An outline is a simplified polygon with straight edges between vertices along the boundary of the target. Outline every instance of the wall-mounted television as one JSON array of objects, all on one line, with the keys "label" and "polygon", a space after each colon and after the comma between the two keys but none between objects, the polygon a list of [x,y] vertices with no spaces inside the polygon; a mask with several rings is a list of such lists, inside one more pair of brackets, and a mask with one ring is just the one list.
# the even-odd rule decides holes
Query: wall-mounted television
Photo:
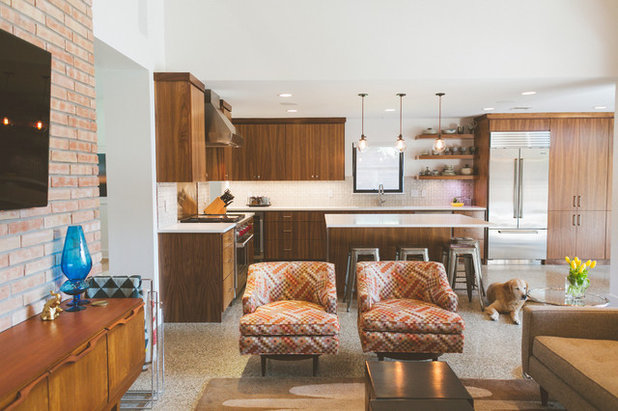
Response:
[{"label": "wall-mounted television", "polygon": [[20,209],[47,205],[48,197],[49,142],[50,100],[51,56],[52,54],[3,30],[0,30],[0,210]]}]

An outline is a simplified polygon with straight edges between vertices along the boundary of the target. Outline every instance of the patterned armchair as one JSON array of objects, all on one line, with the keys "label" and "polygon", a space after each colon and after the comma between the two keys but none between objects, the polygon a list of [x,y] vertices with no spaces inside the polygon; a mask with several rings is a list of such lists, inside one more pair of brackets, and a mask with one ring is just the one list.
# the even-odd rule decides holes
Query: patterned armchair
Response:
[{"label": "patterned armchair", "polygon": [[240,320],[240,335],[239,346],[241,354],[261,355],[262,375],[265,375],[266,358],[283,360],[313,358],[313,373],[316,374],[318,356],[322,354],[334,354],[338,353],[339,337],[339,324],[336,312],[337,303],[334,265],[329,263],[305,261],[301,262],[273,262],[253,264],[249,267],[247,285],[242,299],[243,315]]},{"label": "patterned armchair", "polygon": [[464,321],[456,312],[458,304],[458,298],[449,285],[443,264],[433,262],[398,261],[383,261],[379,262],[359,262],[357,266],[358,312],[358,328],[362,346],[364,352],[375,352],[381,361],[385,356],[396,358],[436,358],[443,353],[459,353],[463,351],[463,339]]}]

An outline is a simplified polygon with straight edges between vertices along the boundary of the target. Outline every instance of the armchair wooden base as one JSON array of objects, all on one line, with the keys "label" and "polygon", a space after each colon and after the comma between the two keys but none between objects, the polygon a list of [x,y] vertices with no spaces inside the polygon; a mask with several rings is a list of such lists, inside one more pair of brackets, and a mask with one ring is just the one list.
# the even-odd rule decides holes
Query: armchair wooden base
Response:
[{"label": "armchair wooden base", "polygon": [[267,359],[282,361],[296,361],[300,360],[313,359],[312,373],[314,377],[317,375],[318,364],[319,356],[322,354],[280,354],[278,355],[260,355],[261,359],[261,375],[265,376],[266,371]]}]

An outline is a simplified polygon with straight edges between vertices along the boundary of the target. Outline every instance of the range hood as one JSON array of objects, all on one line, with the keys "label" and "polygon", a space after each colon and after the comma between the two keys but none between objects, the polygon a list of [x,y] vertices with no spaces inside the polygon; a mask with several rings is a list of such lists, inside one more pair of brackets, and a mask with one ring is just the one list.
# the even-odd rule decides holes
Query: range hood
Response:
[{"label": "range hood", "polygon": [[206,147],[240,147],[243,143],[243,137],[237,134],[234,126],[229,119],[220,108],[220,98],[216,93],[211,90],[205,90],[205,111]]}]

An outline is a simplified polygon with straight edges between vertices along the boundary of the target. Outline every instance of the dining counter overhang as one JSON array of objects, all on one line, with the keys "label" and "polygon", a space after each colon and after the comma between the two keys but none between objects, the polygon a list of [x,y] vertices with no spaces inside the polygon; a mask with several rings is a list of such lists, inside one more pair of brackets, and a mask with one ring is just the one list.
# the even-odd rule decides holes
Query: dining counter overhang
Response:
[{"label": "dining counter overhang", "polygon": [[447,246],[452,237],[462,237],[483,238],[483,231],[490,225],[487,221],[460,214],[325,214],[325,221],[327,232],[327,251],[328,261],[335,264],[337,280],[337,288],[339,296],[343,294],[344,284],[349,249],[354,247],[371,248],[379,248],[380,260],[394,260],[396,252],[398,247],[411,247],[428,248],[430,261],[442,261],[442,249]]}]

